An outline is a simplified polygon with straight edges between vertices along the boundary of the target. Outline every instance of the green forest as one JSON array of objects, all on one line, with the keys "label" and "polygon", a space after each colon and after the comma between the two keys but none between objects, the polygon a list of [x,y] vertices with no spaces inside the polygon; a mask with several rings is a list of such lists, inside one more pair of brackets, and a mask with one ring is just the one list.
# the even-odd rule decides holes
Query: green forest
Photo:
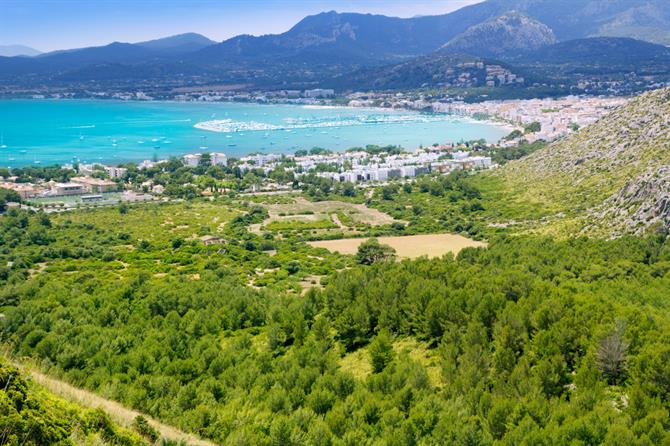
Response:
[{"label": "green forest", "polygon": [[[74,444],[95,445],[146,446],[159,440],[156,432],[142,419],[137,419],[141,434],[121,427],[111,421],[109,415],[101,410],[84,409],[54,396],[27,380],[22,372],[4,360],[0,359],[0,427],[0,444],[17,445],[69,445]],[[178,445],[172,442],[162,439],[161,446]]]},{"label": "green forest", "polygon": [[[667,293],[670,288],[670,241],[664,233],[644,238],[626,237],[610,241],[584,238],[557,239],[489,230],[483,222],[490,212],[503,212],[478,187],[484,182],[448,177],[390,191],[378,190],[368,204],[382,209],[394,205],[415,232],[450,228],[455,218],[473,217],[490,243],[488,248],[466,248],[456,257],[395,261],[392,255],[345,256],[310,247],[300,238],[251,233],[247,227],[266,218],[262,204],[204,200],[83,210],[55,215],[13,210],[0,217],[1,260],[0,323],[2,341],[14,357],[30,357],[47,373],[221,445],[509,445],[670,444],[670,322]],[[0,424],[12,424],[10,405],[22,404],[5,389]],[[198,238],[213,233],[226,240],[223,246],[205,246]],[[48,444],[60,441],[22,440],[19,433],[8,444]],[[400,205],[413,199],[426,201],[421,212]],[[59,434],[67,442],[75,441],[67,429]]]}]

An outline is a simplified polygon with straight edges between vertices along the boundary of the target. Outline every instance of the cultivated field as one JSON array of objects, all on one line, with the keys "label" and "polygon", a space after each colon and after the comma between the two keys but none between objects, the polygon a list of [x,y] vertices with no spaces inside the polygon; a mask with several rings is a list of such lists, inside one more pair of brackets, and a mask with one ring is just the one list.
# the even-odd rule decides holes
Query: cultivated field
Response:
[{"label": "cultivated field", "polygon": [[260,225],[250,228],[257,232],[263,229],[274,231],[286,231],[317,230],[321,233],[333,230],[344,231],[351,233],[372,226],[379,226],[396,222],[391,216],[378,210],[369,208],[364,205],[338,201],[329,201],[311,202],[301,197],[282,197],[284,202],[265,204],[270,217]]},{"label": "cultivated field", "polygon": [[[435,257],[440,257],[448,253],[456,254],[464,248],[471,247],[485,247],[486,243],[472,240],[462,236],[453,234],[428,234],[424,235],[420,235],[393,237],[378,237],[380,243],[389,245],[394,248],[400,258],[417,258],[422,256]],[[325,248],[332,252],[338,252],[342,254],[356,254],[359,245],[368,239],[362,238],[353,238],[351,239],[330,240],[309,242],[311,246],[316,247]]]}]

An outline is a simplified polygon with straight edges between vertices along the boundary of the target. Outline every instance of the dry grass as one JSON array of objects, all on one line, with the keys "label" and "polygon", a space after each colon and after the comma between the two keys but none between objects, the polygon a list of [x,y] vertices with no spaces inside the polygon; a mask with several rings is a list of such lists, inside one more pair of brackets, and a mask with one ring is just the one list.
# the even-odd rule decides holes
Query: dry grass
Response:
[{"label": "dry grass", "polygon": [[[457,254],[461,250],[468,247],[486,247],[486,243],[472,240],[462,236],[453,234],[428,234],[421,235],[394,237],[382,237],[378,238],[379,242],[385,244],[389,245],[395,249],[399,258],[417,258],[423,256],[428,256],[429,258],[440,257],[448,253]],[[312,247],[325,248],[332,252],[338,252],[342,254],[355,254],[360,244],[367,240],[364,238],[332,240],[309,242]]]},{"label": "dry grass", "polygon": [[359,380],[364,380],[372,373],[372,369],[367,348],[361,348],[353,352],[347,354],[340,359],[339,364],[341,371],[349,373]]},{"label": "dry grass", "polygon": [[117,423],[125,427],[130,428],[135,418],[139,415],[144,416],[149,422],[160,434],[164,438],[176,441],[184,440],[187,444],[194,446],[215,446],[214,443],[198,438],[192,434],[188,434],[177,429],[154,420],[147,416],[136,411],[128,409],[120,404],[116,402],[103,398],[91,392],[77,388],[62,381],[47,376],[36,369],[18,364],[14,364],[25,372],[29,374],[34,381],[52,393],[68,401],[90,408],[102,408]]},{"label": "dry grass", "polygon": [[[413,338],[404,338],[396,340],[393,344],[393,348],[397,356],[401,357],[406,354],[411,360],[420,363],[425,369],[431,385],[438,388],[442,386],[441,370],[438,364],[438,360],[433,351],[428,349],[426,344],[420,342]],[[339,360],[339,364],[341,371],[349,373],[359,380],[364,380],[373,372],[367,347],[364,347],[345,355]]]},{"label": "dry grass", "polygon": [[[312,212],[316,218],[327,216],[341,212],[350,216],[356,223],[367,224],[373,226],[378,226],[393,223],[395,220],[390,216],[376,209],[369,208],[362,204],[358,204],[336,201],[329,201],[311,202],[301,197],[297,197],[293,203],[281,204],[272,204],[267,206],[271,218],[264,224],[284,218],[295,218],[299,215],[306,212]],[[281,216],[278,214],[285,214],[286,216]]]},{"label": "dry grass", "polygon": [[323,289],[323,287],[320,282],[320,281],[323,276],[315,275],[311,275],[302,279],[299,283],[302,289],[301,294],[305,294],[312,288]]}]

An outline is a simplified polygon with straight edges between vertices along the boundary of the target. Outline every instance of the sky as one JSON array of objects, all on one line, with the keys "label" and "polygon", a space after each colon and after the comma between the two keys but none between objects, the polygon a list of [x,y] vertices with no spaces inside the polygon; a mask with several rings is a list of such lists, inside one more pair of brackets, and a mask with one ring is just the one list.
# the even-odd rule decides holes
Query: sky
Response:
[{"label": "sky", "polygon": [[126,42],[137,42],[187,32],[198,32],[218,42],[240,34],[260,35],[280,33],[285,31],[305,16],[325,11],[373,13],[401,17],[446,13],[483,0],[126,0],[0,0],[0,45],[21,44],[43,51],[101,45],[115,41]]}]

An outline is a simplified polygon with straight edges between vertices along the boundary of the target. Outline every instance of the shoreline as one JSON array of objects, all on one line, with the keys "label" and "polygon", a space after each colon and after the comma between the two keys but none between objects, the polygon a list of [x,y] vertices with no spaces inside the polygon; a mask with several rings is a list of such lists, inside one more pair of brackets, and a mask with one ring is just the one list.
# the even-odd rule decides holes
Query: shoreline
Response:
[{"label": "shoreline", "polygon": [[[83,151],[67,139],[46,145],[37,137],[31,138],[22,126],[15,144],[4,140],[10,145],[0,150],[0,166],[14,169],[36,167],[61,166],[76,163],[98,163],[114,166],[129,163],[140,163],[144,160],[177,158],[190,153],[205,152],[225,152],[234,159],[254,153],[280,154],[292,154],[297,150],[318,146],[337,152],[370,144],[382,146],[397,145],[410,152],[420,147],[444,142],[455,143],[461,140],[476,140],[482,138],[494,143],[511,131],[508,125],[490,120],[479,120],[459,114],[416,110],[409,108],[361,107],[344,105],[320,106],[297,104],[275,104],[222,101],[213,102],[185,101],[131,101],[117,100],[40,98],[21,100],[19,109],[31,111],[31,104],[79,103],[84,111],[97,104],[121,105],[121,114],[125,106],[141,115],[169,106],[169,110],[179,110],[183,104],[186,115],[194,115],[181,131],[188,128],[195,129],[188,137],[175,140],[168,133],[169,146],[151,147],[150,133],[124,134],[125,129],[119,128],[117,136],[108,132],[104,142],[100,133],[80,136],[89,141]],[[268,125],[261,116],[235,117],[219,120],[225,127],[221,129],[206,125],[211,108],[228,106],[240,108],[259,109],[261,105],[274,106],[286,120]],[[332,111],[316,118],[303,109],[324,109]],[[96,128],[98,123],[93,119],[85,125],[71,125],[72,129]],[[301,137],[306,130],[312,135],[328,132],[329,136],[321,136],[312,140]],[[209,143],[201,143],[196,137],[211,133],[220,136],[210,136]],[[260,141],[263,132],[272,132],[267,143]],[[113,144],[114,148],[95,149],[100,144]],[[135,137],[147,145],[135,147]],[[283,142],[292,133],[292,140]],[[350,112],[339,115],[337,110]],[[121,150],[116,150],[116,139]],[[57,109],[61,107],[44,105]]]}]

